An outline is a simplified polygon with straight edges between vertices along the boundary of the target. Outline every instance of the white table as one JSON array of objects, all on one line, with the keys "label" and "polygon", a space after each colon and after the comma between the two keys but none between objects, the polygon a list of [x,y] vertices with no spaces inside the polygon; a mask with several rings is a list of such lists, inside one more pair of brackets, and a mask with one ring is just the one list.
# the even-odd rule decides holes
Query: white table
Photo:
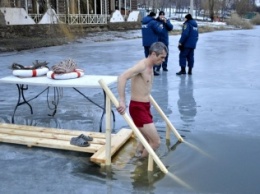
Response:
[{"label": "white table", "polygon": [[[18,89],[18,101],[14,110],[12,118],[12,123],[14,123],[14,116],[17,108],[21,105],[26,104],[30,107],[31,111],[31,114],[33,114],[32,108],[30,104],[29,103],[30,101],[36,98],[44,92],[50,87],[59,88],[57,87],[62,88],[69,87],[74,89],[88,100],[90,101],[101,108],[102,108],[103,112],[100,121],[100,132],[102,129],[102,122],[104,114],[105,114],[106,103],[105,99],[106,95],[104,91],[104,105],[103,107],[99,105],[90,99],[76,88],[88,88],[101,89],[101,87],[98,81],[101,79],[109,86],[117,82],[117,76],[94,75],[85,75],[79,78],[64,80],[56,80],[48,78],[45,76],[39,77],[25,78],[21,78],[14,76],[10,76],[4,77],[0,79],[0,83],[12,84],[16,84],[16,85]],[[24,90],[28,90],[28,85],[31,85],[47,87],[44,90],[34,97],[28,100],[25,98],[24,94]],[[56,112],[57,105],[56,104],[55,110],[52,116],[54,116]],[[114,112],[113,115],[114,117]]]}]

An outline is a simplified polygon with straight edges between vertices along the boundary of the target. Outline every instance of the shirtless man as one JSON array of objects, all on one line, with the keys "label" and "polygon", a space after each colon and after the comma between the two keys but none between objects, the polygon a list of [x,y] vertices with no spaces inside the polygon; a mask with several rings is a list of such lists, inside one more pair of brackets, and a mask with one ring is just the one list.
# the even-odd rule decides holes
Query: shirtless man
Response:
[{"label": "shirtless man", "polygon": [[[152,117],[150,110],[150,102],[149,97],[151,92],[154,75],[153,72],[153,68],[155,64],[160,65],[164,61],[168,51],[166,46],[161,42],[157,42],[152,44],[149,50],[149,56],[143,59],[136,64],[132,67],[128,69],[124,72],[118,77],[118,86],[119,102],[119,106],[117,110],[120,114],[124,114],[126,110],[126,106],[125,89],[127,80],[131,79],[131,99],[129,107],[129,112],[136,126],[153,149],[155,150],[159,147],[160,143],[160,138],[158,134],[155,126],[153,122]],[[148,157],[148,152],[140,142],[137,149],[136,156],[143,157]]]}]

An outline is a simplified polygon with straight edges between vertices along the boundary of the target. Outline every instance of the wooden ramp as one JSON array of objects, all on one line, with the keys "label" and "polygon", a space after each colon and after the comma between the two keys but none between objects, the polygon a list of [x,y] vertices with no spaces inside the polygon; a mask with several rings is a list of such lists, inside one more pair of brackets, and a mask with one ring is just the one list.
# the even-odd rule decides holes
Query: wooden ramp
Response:
[{"label": "wooden ramp", "polygon": [[[106,140],[105,133],[91,132],[70,130],[64,129],[48,128],[31,126],[0,123],[0,142],[26,145],[29,147],[35,146],[49,148],[66,150],[82,152],[93,153],[92,157],[89,159],[93,162],[100,164],[104,164],[106,159],[105,148]],[[127,141],[132,135],[132,130],[123,128],[116,134],[111,134],[111,156],[113,156]],[[90,141],[90,146],[86,147],[81,147],[70,145],[70,139],[81,134],[85,134],[85,135],[93,137],[93,141]]]}]

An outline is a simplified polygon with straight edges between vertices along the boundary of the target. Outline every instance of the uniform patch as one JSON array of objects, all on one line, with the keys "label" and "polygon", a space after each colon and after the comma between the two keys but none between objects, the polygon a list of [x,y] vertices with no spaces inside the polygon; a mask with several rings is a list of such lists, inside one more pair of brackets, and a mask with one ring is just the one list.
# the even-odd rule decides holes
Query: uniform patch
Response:
[{"label": "uniform patch", "polygon": [[185,30],[187,28],[187,24],[184,24],[183,29]]}]

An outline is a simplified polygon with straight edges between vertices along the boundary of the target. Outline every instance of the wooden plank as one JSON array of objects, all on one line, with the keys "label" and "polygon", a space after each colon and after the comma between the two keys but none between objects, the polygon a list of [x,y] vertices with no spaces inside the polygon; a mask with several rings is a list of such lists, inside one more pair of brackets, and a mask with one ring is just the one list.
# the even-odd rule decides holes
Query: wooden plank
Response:
[{"label": "wooden plank", "polygon": [[[105,134],[96,132],[83,131],[77,130],[62,129],[52,128],[40,127],[36,126],[18,125],[14,124],[0,123],[0,127],[3,128],[7,128],[18,129],[30,131],[39,131],[52,133],[61,134],[65,134],[75,136],[77,136],[81,134],[87,135],[92,137],[101,138],[105,139]],[[114,135],[113,133],[112,136]]]},{"label": "wooden plank", "polygon": [[[132,131],[131,129],[127,129],[123,128],[117,134],[111,138],[111,156],[113,156],[116,152],[117,151],[121,148],[132,135]],[[101,147],[96,153],[91,156],[90,161],[97,163],[105,163],[106,157],[106,152],[105,154],[106,147],[105,145]]]},{"label": "wooden plank", "polygon": [[[69,140],[73,137],[77,137],[75,135],[65,134],[60,134],[48,132],[42,131],[30,131],[19,129],[13,129],[1,128],[0,126],[0,134],[5,134],[21,136],[34,137],[49,139],[53,139],[62,140],[71,141]],[[105,143],[105,139],[93,138],[93,141],[90,142],[93,144],[99,144],[104,145]]]},{"label": "wooden plank", "polygon": [[80,147],[72,145],[70,145],[70,142],[65,140],[43,139],[45,138],[30,137],[14,135],[4,134],[0,134],[0,142],[10,143],[26,145],[29,147],[35,146],[40,147],[52,148],[57,149],[69,150],[83,152],[94,153],[102,147],[104,145],[91,144],[87,147]]},{"label": "wooden plank", "polygon": [[[106,148],[105,144],[106,144],[105,134],[103,133],[91,132],[62,129],[49,128],[21,125],[10,124],[4,123],[0,123],[0,142],[18,144],[26,145],[29,147],[41,147],[75,151],[91,153],[96,153],[91,157],[91,161],[99,164],[101,163],[105,163],[106,159]],[[132,129],[122,129],[116,134],[111,134],[111,156],[113,156],[126,142],[132,135]],[[75,137],[81,134],[84,134],[93,137],[93,141],[90,141],[90,146],[86,147],[82,147],[70,145],[70,141],[71,137]]]}]

